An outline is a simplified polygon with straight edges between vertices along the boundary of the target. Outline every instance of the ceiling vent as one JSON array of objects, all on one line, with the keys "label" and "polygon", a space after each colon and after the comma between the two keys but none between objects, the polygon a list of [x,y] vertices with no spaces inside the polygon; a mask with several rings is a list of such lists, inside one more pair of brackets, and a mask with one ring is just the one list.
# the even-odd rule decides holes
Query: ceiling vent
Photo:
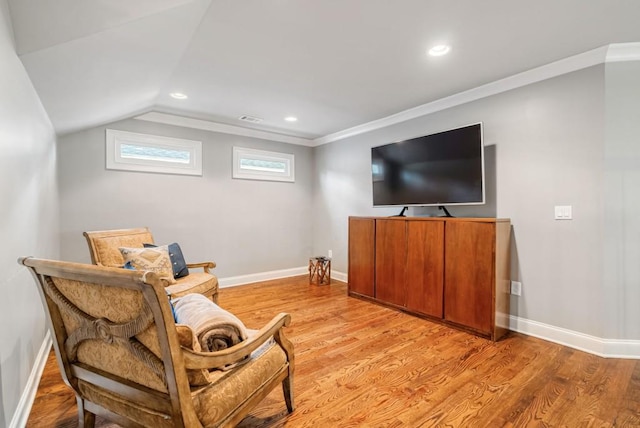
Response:
[{"label": "ceiling vent", "polygon": [[239,121],[240,120],[252,123],[260,123],[264,120],[263,119],[246,115],[242,115],[244,116],[239,117]]}]

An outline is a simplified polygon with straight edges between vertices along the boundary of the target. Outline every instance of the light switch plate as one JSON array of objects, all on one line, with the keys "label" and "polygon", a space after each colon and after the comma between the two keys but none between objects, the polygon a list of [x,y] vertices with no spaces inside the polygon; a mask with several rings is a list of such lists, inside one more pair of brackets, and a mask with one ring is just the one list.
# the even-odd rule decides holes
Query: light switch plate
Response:
[{"label": "light switch plate", "polygon": [[555,219],[558,220],[571,220],[572,218],[572,206],[555,206]]}]

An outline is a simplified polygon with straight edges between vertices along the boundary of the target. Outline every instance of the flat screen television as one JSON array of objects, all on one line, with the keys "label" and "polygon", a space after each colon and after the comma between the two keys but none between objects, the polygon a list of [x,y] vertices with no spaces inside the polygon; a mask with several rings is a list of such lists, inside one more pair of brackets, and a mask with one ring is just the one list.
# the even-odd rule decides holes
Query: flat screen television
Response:
[{"label": "flat screen television", "polygon": [[473,205],[485,203],[484,175],[484,159],[482,122],[471,125],[371,148],[371,159],[373,186],[373,206],[424,206]]}]

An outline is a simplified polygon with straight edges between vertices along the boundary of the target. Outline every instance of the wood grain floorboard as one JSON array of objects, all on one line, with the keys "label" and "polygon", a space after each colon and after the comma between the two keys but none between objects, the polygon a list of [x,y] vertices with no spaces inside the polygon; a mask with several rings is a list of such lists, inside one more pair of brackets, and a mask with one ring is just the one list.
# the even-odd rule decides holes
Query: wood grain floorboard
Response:
[{"label": "wood grain floorboard", "polygon": [[[515,333],[496,343],[432,322],[347,296],[346,284],[335,281],[329,286],[309,285],[305,276],[222,289],[220,293],[220,305],[239,316],[249,328],[259,328],[279,312],[290,312],[293,321],[285,333],[295,345],[296,367],[294,382],[296,409],[291,415],[287,413],[280,387],[273,391],[240,423],[240,427],[584,427],[640,427],[640,361],[624,359],[605,359],[549,342]],[[50,354],[26,427],[78,427],[75,396],[62,382],[55,358]],[[98,417],[97,428],[114,428],[118,426]]]}]

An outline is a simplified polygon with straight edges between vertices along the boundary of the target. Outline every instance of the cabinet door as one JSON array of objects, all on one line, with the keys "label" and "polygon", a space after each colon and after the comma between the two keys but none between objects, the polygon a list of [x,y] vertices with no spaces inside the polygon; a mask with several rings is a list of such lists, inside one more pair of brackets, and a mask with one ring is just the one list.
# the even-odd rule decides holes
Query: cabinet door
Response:
[{"label": "cabinet door", "polygon": [[375,297],[381,301],[401,306],[405,306],[405,276],[406,254],[406,221],[402,220],[376,220],[376,235],[375,268],[376,282]]},{"label": "cabinet door", "polygon": [[441,318],[443,317],[444,245],[444,222],[436,221],[410,221],[407,225],[407,245],[406,284],[406,306],[409,310]]},{"label": "cabinet door", "polygon": [[348,271],[349,291],[374,298],[374,292],[375,234],[375,219],[349,218],[349,260]]},{"label": "cabinet door", "polygon": [[495,224],[477,222],[449,221],[445,229],[445,290],[444,311],[445,319],[477,330],[483,333],[491,334],[494,314],[494,267],[495,237]]}]

